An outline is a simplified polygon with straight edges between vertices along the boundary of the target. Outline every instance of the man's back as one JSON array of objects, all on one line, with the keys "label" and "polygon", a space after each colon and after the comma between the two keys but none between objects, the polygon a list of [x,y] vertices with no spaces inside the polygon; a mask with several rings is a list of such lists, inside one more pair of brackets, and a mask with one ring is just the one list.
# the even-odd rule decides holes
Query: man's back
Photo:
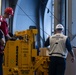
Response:
[{"label": "man's back", "polygon": [[66,44],[65,46],[66,42],[67,36],[64,35],[60,33],[58,33],[56,34],[52,36],[51,36],[49,40],[50,40],[50,55],[55,56],[66,58],[67,56],[68,51],[66,49]]}]

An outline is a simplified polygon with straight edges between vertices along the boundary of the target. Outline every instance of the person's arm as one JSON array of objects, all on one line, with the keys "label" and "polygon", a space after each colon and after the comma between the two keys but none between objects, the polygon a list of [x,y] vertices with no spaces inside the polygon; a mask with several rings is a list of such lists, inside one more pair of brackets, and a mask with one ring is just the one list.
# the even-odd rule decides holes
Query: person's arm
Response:
[{"label": "person's arm", "polygon": [[44,44],[45,48],[46,47],[50,45],[49,38],[50,37],[48,37]]},{"label": "person's arm", "polygon": [[1,45],[3,45],[4,47],[5,43],[5,38],[3,36],[2,32],[0,30],[0,41]]},{"label": "person's arm", "polygon": [[12,37],[8,34],[6,36],[8,39],[12,39]]},{"label": "person's arm", "polygon": [[75,59],[75,55],[70,42],[69,38],[67,38],[66,41],[66,47],[72,57],[71,61],[72,59],[72,63]]}]

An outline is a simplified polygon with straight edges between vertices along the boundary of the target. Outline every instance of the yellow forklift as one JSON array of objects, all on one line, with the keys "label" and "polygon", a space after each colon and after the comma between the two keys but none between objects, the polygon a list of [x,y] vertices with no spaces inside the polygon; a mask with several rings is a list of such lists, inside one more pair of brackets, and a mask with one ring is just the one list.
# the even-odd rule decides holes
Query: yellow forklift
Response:
[{"label": "yellow forklift", "polygon": [[36,29],[28,29],[28,30],[16,32],[15,34],[16,40],[11,40],[7,41],[4,52],[4,56],[3,71],[3,75],[48,75],[48,70],[49,56],[38,56],[37,53],[37,49],[35,49],[35,41],[36,35],[38,32],[38,30]]}]

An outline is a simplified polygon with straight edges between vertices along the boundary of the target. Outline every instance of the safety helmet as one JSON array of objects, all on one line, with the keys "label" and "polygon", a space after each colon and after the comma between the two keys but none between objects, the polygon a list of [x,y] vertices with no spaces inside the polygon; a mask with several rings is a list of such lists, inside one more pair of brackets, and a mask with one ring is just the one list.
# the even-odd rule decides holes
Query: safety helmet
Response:
[{"label": "safety helmet", "polygon": [[57,24],[56,29],[57,30],[58,29],[62,29],[63,32],[64,30],[64,28],[62,24]]},{"label": "safety helmet", "polygon": [[13,15],[13,9],[11,7],[7,7],[4,12],[10,14],[8,15]]}]

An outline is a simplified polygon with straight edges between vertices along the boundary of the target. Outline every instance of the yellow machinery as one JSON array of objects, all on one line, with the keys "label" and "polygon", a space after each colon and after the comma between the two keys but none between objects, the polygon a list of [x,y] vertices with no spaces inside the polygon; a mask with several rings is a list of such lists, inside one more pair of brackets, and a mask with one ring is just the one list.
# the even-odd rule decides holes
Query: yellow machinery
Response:
[{"label": "yellow machinery", "polygon": [[47,56],[37,56],[37,50],[35,48],[35,36],[37,33],[38,32],[37,29],[31,29],[29,30],[22,31],[20,32],[16,32],[15,35],[17,38],[16,40],[11,40],[7,41],[5,48],[4,55],[3,72],[3,75],[48,75],[48,67],[49,57]]}]

